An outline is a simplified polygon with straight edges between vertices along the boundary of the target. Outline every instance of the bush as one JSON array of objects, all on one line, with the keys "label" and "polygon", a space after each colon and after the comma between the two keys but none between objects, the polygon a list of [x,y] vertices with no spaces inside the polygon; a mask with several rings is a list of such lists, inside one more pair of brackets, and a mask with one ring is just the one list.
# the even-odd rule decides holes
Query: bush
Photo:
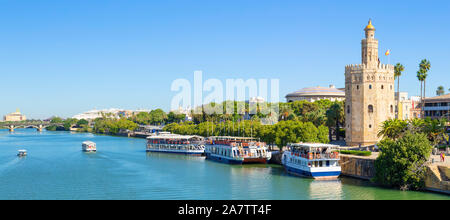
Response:
[{"label": "bush", "polygon": [[424,187],[425,169],[425,163],[428,159],[431,153],[432,147],[430,142],[425,134],[407,132],[404,136],[395,141],[387,138],[379,143],[381,153],[375,162],[375,167],[376,173],[373,180],[378,183],[386,186],[397,187],[403,190],[413,189],[414,190],[422,189]]},{"label": "bush", "polygon": [[347,154],[361,156],[369,156],[373,153],[369,151],[364,151],[348,150],[341,150],[340,153],[343,154]]}]

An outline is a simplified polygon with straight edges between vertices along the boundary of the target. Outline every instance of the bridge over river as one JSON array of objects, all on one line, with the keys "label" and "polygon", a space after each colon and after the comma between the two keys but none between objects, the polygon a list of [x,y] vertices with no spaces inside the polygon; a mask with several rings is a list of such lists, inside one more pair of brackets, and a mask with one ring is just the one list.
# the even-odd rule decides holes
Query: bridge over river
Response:
[{"label": "bridge over river", "polygon": [[51,126],[63,126],[63,123],[53,123],[46,121],[20,121],[18,122],[0,122],[0,129],[9,129],[10,132],[12,132],[16,129],[21,128],[34,128],[38,130],[39,131],[43,131],[43,129],[48,127]]}]

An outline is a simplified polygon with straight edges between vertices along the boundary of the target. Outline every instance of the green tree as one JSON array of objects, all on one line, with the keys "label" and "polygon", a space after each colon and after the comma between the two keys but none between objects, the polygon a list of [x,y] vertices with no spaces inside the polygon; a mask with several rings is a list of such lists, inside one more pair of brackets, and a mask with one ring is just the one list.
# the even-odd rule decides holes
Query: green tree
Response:
[{"label": "green tree", "polygon": [[407,189],[416,190],[424,188],[425,164],[431,153],[431,145],[425,134],[414,134],[408,131],[404,136],[396,141],[389,139],[382,140],[379,145],[381,152],[375,163],[375,176],[373,180],[378,183],[386,186],[397,187],[403,190],[409,190]]},{"label": "green tree", "polygon": [[436,146],[445,141],[448,141],[449,138],[447,134],[446,127],[447,122],[445,118],[432,120],[433,119],[428,118],[424,120],[423,131],[427,136],[430,141],[433,145],[434,146]]},{"label": "green tree", "polygon": [[76,124],[78,127],[82,127],[82,125],[89,125],[89,122],[88,121],[84,119],[80,119]]},{"label": "green tree", "polygon": [[71,127],[77,124],[78,120],[74,118],[69,118],[65,120],[64,119],[63,124],[64,128],[66,131],[70,130]]},{"label": "green tree", "polygon": [[[397,80],[397,108],[399,108],[400,104],[400,75],[401,77],[403,70],[404,72],[404,67],[401,63],[397,63],[394,68],[394,76]],[[399,112],[397,109],[396,115],[397,117],[395,118],[399,118],[398,113]]]},{"label": "green tree", "polygon": [[[331,105],[331,107],[327,110],[326,114],[327,118],[327,123],[326,123],[329,128],[334,127],[334,128],[336,135],[336,140],[339,140],[339,127],[345,123],[345,113],[343,105],[344,105],[343,102],[336,102]],[[329,130],[329,137],[330,141],[332,139],[331,130],[330,128]]]},{"label": "green tree", "polygon": [[135,115],[132,117],[131,118],[133,122],[143,125],[150,125],[152,123],[152,119],[150,115],[150,113],[146,112],[139,112],[139,113]]},{"label": "green tree", "polygon": [[159,125],[164,123],[167,119],[167,114],[161,109],[155,109],[150,112],[151,123],[153,124],[157,124]]},{"label": "green tree", "polygon": [[50,123],[54,124],[58,124],[63,123],[63,119],[59,117],[53,117],[50,122]]},{"label": "green tree", "polygon": [[445,90],[443,86],[439,86],[436,91],[436,95],[439,96],[444,95],[445,94]]},{"label": "green tree", "polygon": [[407,129],[408,128],[408,124],[406,121],[397,119],[390,119],[385,121],[384,121],[381,126],[380,130],[378,133],[378,137],[380,137],[389,138],[395,140],[401,137]]}]

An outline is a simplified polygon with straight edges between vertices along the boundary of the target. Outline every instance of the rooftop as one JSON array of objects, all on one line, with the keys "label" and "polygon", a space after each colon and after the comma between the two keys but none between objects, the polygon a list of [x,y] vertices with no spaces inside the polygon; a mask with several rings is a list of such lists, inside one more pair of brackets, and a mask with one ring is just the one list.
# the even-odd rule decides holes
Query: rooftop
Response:
[{"label": "rooftop", "polygon": [[288,145],[291,145],[289,146],[300,147],[306,147],[317,148],[321,147],[332,148],[337,148],[340,146],[336,145],[329,144],[317,143],[292,143]]},{"label": "rooftop", "polygon": [[427,98],[426,97],[425,102],[450,102],[450,92],[449,94],[438,96],[433,97],[429,98]]},{"label": "rooftop", "polygon": [[334,97],[336,96],[341,97],[345,97],[345,91],[338,89],[333,86],[327,87],[322,87],[318,86],[316,87],[312,87],[304,88],[292,93],[290,93],[285,97],[299,97],[318,96],[330,96]]}]

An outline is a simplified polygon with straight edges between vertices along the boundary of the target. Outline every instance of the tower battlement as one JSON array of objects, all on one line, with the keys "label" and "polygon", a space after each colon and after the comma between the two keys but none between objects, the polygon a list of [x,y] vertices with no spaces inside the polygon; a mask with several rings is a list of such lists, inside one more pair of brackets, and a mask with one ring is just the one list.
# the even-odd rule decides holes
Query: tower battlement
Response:
[{"label": "tower battlement", "polygon": [[[373,67],[365,65],[366,64],[350,64],[345,66],[345,71],[348,72],[352,72],[361,70],[366,69],[374,69]],[[394,66],[389,64],[378,64],[375,69],[384,70],[388,70],[388,71],[392,70],[392,71],[394,70]]]}]

